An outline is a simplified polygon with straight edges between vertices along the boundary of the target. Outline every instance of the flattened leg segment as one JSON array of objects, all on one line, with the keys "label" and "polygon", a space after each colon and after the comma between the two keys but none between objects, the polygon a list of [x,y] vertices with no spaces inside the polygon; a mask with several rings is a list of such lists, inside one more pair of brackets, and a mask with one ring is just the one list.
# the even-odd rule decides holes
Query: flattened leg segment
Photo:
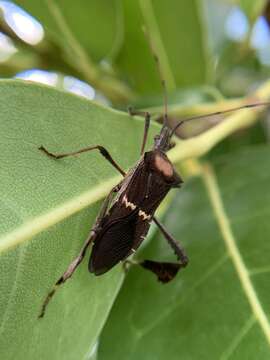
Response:
[{"label": "flattened leg segment", "polygon": [[171,281],[177,274],[180,269],[186,267],[188,263],[188,258],[185,253],[184,250],[178,242],[170,235],[162,224],[154,217],[153,219],[154,221],[161,231],[168,243],[174,251],[176,255],[179,262],[159,262],[151,260],[145,260],[139,263],[143,268],[148,270],[154,273],[162,283],[167,283]]},{"label": "flattened leg segment", "polygon": [[161,262],[154,261],[150,260],[145,260],[139,264],[145,269],[149,270],[155,274],[157,275],[159,281],[163,283],[167,283],[173,279],[177,274],[179,270],[183,267],[183,265],[179,263]]}]

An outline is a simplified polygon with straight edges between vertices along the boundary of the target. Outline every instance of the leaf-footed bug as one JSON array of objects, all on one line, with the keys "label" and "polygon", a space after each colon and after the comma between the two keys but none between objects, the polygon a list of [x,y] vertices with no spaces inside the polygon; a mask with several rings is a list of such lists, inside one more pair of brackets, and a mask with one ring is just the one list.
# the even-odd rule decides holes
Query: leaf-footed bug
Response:
[{"label": "leaf-footed bug", "polygon": [[123,176],[123,180],[113,188],[105,199],[97,218],[78,256],[73,260],[64,273],[58,280],[44,301],[39,317],[44,317],[47,305],[59,286],[69,279],[82,261],[90,244],[93,244],[88,267],[90,272],[99,275],[104,274],[121,261],[125,262],[127,258],[137,250],[149,231],[150,224],[153,220],[177,256],[177,262],[162,262],[151,260],[144,260],[136,263],[157,275],[159,281],[166,283],[172,280],[181,268],[187,267],[188,259],[182,247],[168,232],[154,215],[156,210],[171,188],[180,187],[183,182],[165,153],[170,149],[172,137],[179,126],[188,121],[226,113],[245,108],[250,108],[269,104],[268,102],[244,105],[223,111],[214,112],[209,114],[187,118],[181,121],[171,130],[168,125],[167,96],[166,85],[161,72],[159,61],[150,42],[150,46],[160,74],[164,95],[164,105],[163,124],[159,134],[155,136],[153,148],[145,153],[146,142],[150,123],[150,113],[144,112],[129,110],[130,115],[142,115],[145,119],[144,131],[139,160],[127,173],[115,162],[109,152],[101,145],[90,146],[73,152],[55,154],[47,150],[44,146],[40,146],[40,150],[53,159],[59,159],[94,150],[98,150],[103,157]]}]

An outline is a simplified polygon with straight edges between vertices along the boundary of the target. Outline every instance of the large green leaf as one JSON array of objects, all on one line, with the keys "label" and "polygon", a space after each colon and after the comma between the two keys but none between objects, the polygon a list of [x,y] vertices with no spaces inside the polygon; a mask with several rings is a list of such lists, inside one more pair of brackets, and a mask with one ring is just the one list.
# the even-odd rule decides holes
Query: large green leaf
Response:
[{"label": "large green leaf", "polygon": [[120,266],[99,279],[87,273],[87,259],[71,280],[56,294],[48,308],[45,318],[41,320],[37,318],[44,298],[52,286],[78,252],[92,225],[99,206],[96,202],[103,197],[110,188],[119,178],[112,167],[96,152],[58,161],[48,158],[37,149],[42,144],[55,152],[74,150],[90,144],[104,144],[123,168],[128,168],[138,157],[143,127],[143,121],[136,120],[123,113],[105,108],[79,97],[44,86],[18,81],[0,81],[0,110],[1,114],[0,129],[1,138],[0,147],[0,174],[1,182],[0,193],[0,270],[1,274],[0,291],[0,359],[83,359],[91,352],[121,284],[123,273]]},{"label": "large green leaf", "polygon": [[211,65],[206,38],[206,30],[204,24],[204,19],[201,1],[187,0],[178,1],[174,0],[163,1],[157,0],[153,1],[149,0],[122,0],[124,11],[124,19],[125,39],[124,44],[117,61],[118,65],[135,88],[144,93],[153,93],[161,88],[157,70],[144,34],[141,27],[145,25],[151,37],[155,50],[160,58],[161,68],[169,90],[174,90],[178,87],[188,86],[207,83],[211,76]]},{"label": "large green leaf", "polygon": [[114,57],[118,51],[122,43],[123,35],[122,12],[120,0],[90,0],[92,1],[80,0],[75,2],[71,0],[44,0],[40,1],[30,0],[16,0],[15,2],[37,18],[60,46],[70,50],[79,48],[90,58],[96,61],[106,58]]},{"label": "large green leaf", "polygon": [[[269,185],[270,149],[268,145],[222,157],[215,164],[215,175],[207,171],[204,176],[205,182],[198,178],[188,182],[178,194],[165,220],[168,229],[178,238],[182,240],[190,258],[190,265],[178,275],[175,281],[167,285],[161,285],[151,274],[139,268],[133,268],[126,279],[102,334],[98,360],[139,359],[191,359],[231,359],[235,360],[252,359],[267,360],[270,356],[270,312],[269,297],[270,245],[269,241],[270,223],[270,200]],[[140,257],[156,259],[161,258],[172,259],[172,254],[164,240],[156,236]],[[207,183],[210,192],[206,191],[205,183]]]}]

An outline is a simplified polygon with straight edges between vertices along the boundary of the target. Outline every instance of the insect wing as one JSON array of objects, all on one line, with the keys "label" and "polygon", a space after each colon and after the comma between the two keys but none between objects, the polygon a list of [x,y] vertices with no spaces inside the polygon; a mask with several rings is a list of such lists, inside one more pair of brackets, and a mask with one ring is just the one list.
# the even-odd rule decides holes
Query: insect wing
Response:
[{"label": "insect wing", "polygon": [[[109,270],[120,261],[123,260],[131,254],[133,250],[137,249],[147,233],[149,229],[151,219],[156,209],[171,187],[181,179],[175,178],[173,168],[168,159],[163,157],[166,155],[155,152],[147,152],[144,156],[123,182],[122,186],[114,203],[101,223],[101,230],[94,242],[93,248],[89,263],[89,271],[99,275],[103,274]],[[163,171],[170,169],[170,181],[164,178]],[[159,168],[155,163],[157,157],[159,160]]]},{"label": "insect wing", "polygon": [[95,273],[95,275],[101,275],[109,270],[120,261],[126,258],[132,251],[134,240],[136,237],[136,231],[138,215],[138,211],[135,211],[126,217],[118,219],[108,224],[98,236],[94,244],[89,263],[89,271]]}]

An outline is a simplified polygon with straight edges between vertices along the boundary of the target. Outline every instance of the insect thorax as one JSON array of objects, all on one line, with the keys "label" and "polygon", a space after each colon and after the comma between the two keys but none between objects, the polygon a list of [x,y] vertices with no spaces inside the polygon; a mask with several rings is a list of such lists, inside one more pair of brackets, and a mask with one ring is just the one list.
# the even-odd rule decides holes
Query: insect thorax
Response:
[{"label": "insect thorax", "polygon": [[136,165],[131,169],[122,182],[120,190],[109,212],[110,214],[110,218],[119,218],[127,216],[132,213],[137,212],[139,217],[143,220],[150,220],[152,217],[157,207],[172,187],[179,187],[182,182],[180,177],[175,170],[172,164],[164,153],[158,150],[154,150],[145,153]]}]

